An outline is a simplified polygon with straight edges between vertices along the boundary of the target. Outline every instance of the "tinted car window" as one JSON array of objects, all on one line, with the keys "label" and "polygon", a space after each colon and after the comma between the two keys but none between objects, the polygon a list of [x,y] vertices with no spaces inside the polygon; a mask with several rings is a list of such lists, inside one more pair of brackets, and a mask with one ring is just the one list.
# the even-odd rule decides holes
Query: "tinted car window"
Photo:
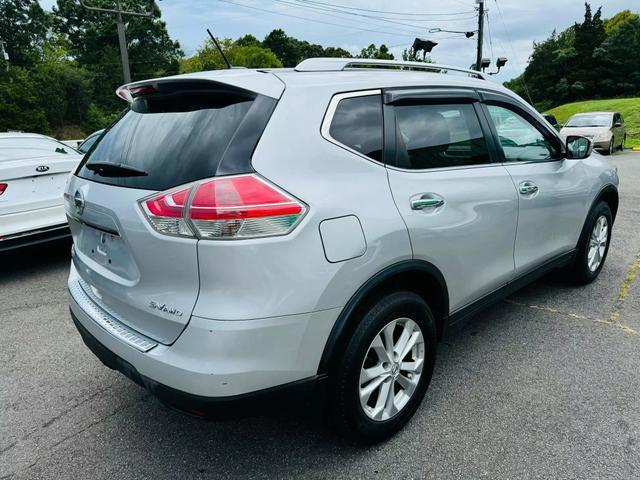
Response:
[{"label": "tinted car window", "polygon": [[[162,190],[219,174],[230,156],[242,156],[244,160],[242,170],[222,172],[226,174],[251,172],[250,156],[267,122],[276,101],[267,97],[253,95],[248,92],[225,88],[193,87],[173,85],[173,90],[161,92],[135,99],[130,109],[110,129],[105,132],[93,150],[89,152],[77,173],[80,177],[103,183],[128,187],[155,190]],[[102,173],[95,165],[114,164],[138,171],[143,175],[128,175],[121,169],[114,175]]]},{"label": "tinted car window", "polygon": [[540,161],[553,158],[555,153],[555,149],[539,130],[527,120],[514,111],[499,106],[489,105],[487,107],[499,137],[499,141],[507,161]]},{"label": "tinted car window", "polygon": [[397,133],[397,151],[396,166],[409,169],[422,169],[477,165],[489,163],[490,159],[486,141],[473,105],[468,104],[435,105],[429,104],[395,106]]},{"label": "tinted car window", "polygon": [[93,134],[86,139],[79,145],[78,150],[82,153],[87,153],[96,141],[99,138],[100,134]]},{"label": "tinted car window", "polygon": [[44,138],[15,137],[13,138],[0,138],[0,161],[6,161],[29,158],[34,158],[59,155],[73,154],[78,153],[68,146],[52,139]]},{"label": "tinted car window", "polygon": [[382,161],[382,108],[380,95],[370,95],[343,99],[339,102],[333,117],[329,133],[333,139],[377,161]]}]

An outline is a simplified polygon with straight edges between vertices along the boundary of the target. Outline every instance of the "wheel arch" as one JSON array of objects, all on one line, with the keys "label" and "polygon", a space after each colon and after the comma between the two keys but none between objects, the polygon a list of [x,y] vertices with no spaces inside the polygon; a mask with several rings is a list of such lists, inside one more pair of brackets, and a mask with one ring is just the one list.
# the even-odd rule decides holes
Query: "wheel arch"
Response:
[{"label": "wheel arch", "polygon": [[589,211],[595,207],[600,201],[604,201],[608,204],[612,214],[612,219],[615,221],[619,205],[619,194],[617,188],[613,185],[609,184],[602,189],[596,197]]},{"label": "wheel arch", "polygon": [[325,344],[318,369],[318,374],[325,374],[330,372],[358,325],[364,310],[383,294],[389,291],[400,290],[411,291],[421,296],[428,304],[431,309],[436,321],[438,340],[442,339],[446,326],[449,314],[449,298],[447,286],[444,277],[438,268],[429,262],[420,260],[407,260],[392,265],[377,273],[361,286],[346,304],[335,323]]}]

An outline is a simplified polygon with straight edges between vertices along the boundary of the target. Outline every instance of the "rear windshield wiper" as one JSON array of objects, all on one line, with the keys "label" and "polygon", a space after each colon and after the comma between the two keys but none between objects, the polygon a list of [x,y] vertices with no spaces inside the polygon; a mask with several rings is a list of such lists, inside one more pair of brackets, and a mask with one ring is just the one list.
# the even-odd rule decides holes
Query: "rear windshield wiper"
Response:
[{"label": "rear windshield wiper", "polygon": [[105,177],[123,177],[142,176],[146,176],[149,174],[142,170],[126,165],[117,163],[105,162],[92,162],[85,165],[86,168],[99,175]]}]

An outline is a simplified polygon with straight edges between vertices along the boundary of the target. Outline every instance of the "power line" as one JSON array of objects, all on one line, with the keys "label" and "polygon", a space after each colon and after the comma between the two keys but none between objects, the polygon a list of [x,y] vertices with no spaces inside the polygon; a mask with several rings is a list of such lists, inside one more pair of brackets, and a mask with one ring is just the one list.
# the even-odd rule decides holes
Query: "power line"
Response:
[{"label": "power line", "polygon": [[[351,25],[347,25],[314,19],[291,14],[283,13],[235,2],[231,0],[217,0],[215,1],[234,5],[266,13],[289,17],[311,22],[351,29],[355,28]],[[392,32],[375,29],[363,28],[359,28],[358,31],[366,31],[396,36],[413,37],[415,34]]]},{"label": "power line", "polygon": [[[320,11],[330,12],[334,12],[339,14],[348,15],[370,19],[417,29],[421,30],[426,28],[422,25],[411,24],[398,21],[398,19],[391,19],[374,15],[370,15],[361,13],[346,11],[328,7],[324,7],[306,4],[309,2],[302,2],[298,0],[298,3],[292,3],[291,1],[283,0],[272,0],[278,3],[295,6],[299,8],[303,8]],[[418,20],[424,22],[458,21],[460,21],[475,18],[475,17],[452,19],[434,19]]]},{"label": "power line", "polygon": [[392,11],[378,10],[362,8],[340,5],[327,2],[316,1],[312,0],[298,0],[304,3],[309,3],[322,5],[335,7],[345,9],[347,9],[372,13],[379,13],[391,15],[398,15],[421,16],[442,16],[461,15],[475,13],[474,11],[457,12],[435,13],[431,13],[397,12]]},{"label": "power line", "polygon": [[[503,16],[502,12],[497,0],[494,0],[504,29],[511,52],[515,62],[516,60],[522,69],[522,66],[517,59],[513,45],[512,39]],[[526,94],[528,98],[530,104],[533,105],[533,103],[525,78],[525,72],[523,68],[523,72],[520,78]]]}]

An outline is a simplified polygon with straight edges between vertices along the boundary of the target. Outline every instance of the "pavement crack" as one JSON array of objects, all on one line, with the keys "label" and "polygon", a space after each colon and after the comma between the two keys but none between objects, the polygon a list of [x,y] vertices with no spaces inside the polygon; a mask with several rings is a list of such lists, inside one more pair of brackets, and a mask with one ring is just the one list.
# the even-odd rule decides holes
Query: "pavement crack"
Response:
[{"label": "pavement crack", "polygon": [[633,283],[637,277],[640,266],[640,253],[637,253],[634,261],[631,266],[631,267],[621,284],[619,290],[618,297],[611,312],[609,313],[608,321],[618,323],[620,316],[620,312],[624,304]]},{"label": "pavement crack", "polygon": [[94,392],[90,395],[79,401],[78,401],[71,406],[61,412],[48,420],[42,424],[42,428],[46,428],[50,426],[58,420],[62,418],[75,409],[90,401],[113,387],[114,383],[107,386]]},{"label": "pavement crack", "polygon": [[597,318],[566,311],[556,308],[548,306],[543,306],[532,304],[528,304],[509,299],[504,302],[514,305],[524,307],[553,314],[577,320],[588,321],[599,324],[610,326],[619,329],[628,334],[635,335],[640,333],[635,329],[621,323],[617,320],[606,319]]}]

